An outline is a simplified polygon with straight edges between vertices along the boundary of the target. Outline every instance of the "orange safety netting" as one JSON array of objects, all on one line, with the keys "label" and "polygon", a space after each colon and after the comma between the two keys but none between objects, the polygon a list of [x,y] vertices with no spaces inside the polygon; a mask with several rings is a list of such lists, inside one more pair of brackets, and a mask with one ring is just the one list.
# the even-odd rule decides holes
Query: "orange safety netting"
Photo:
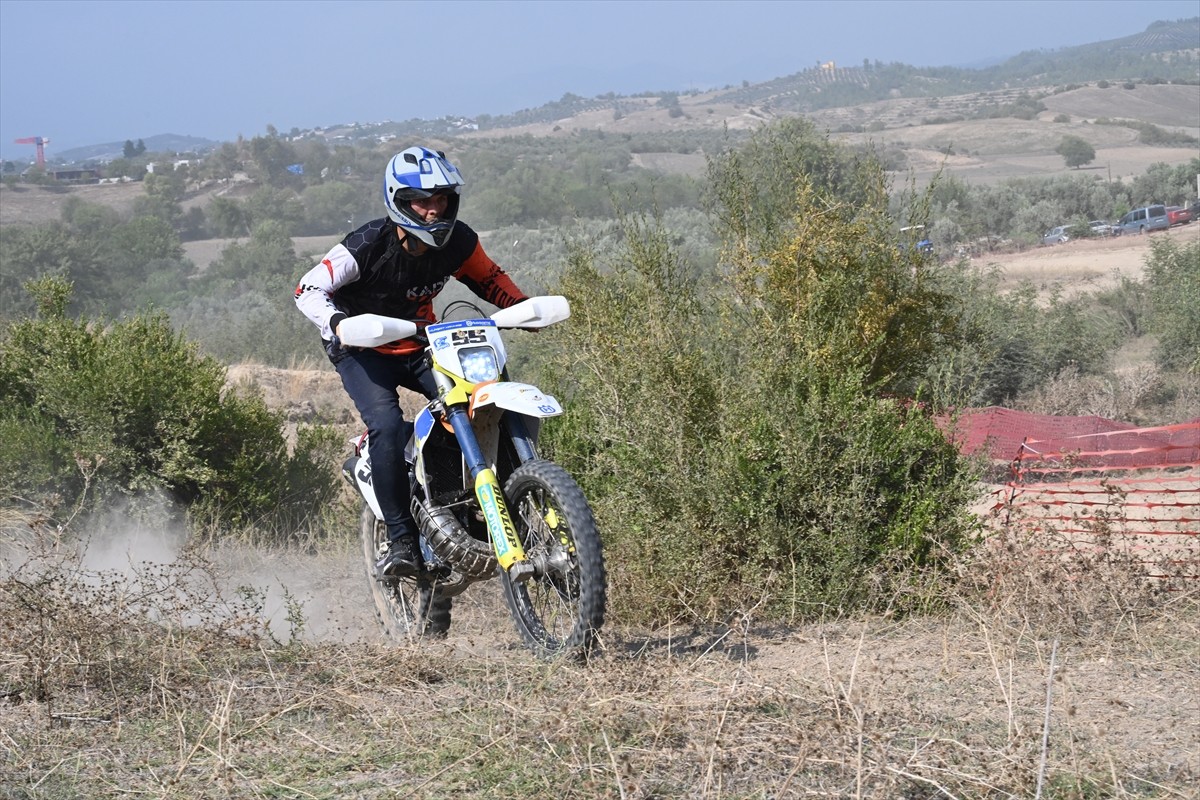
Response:
[{"label": "orange safety netting", "polygon": [[964,453],[982,453],[995,462],[1008,463],[1008,481],[991,492],[990,509],[1009,523],[1055,540],[1057,551],[1117,546],[1146,564],[1153,574],[1163,574],[1163,564],[1176,564],[1174,573],[1200,578],[1200,418],[1173,425],[1142,427],[1098,417],[1060,417],[1031,414],[998,407],[968,411],[946,426],[951,438]]},{"label": "orange safety netting", "polygon": [[982,452],[990,458],[1007,462],[1017,457],[1023,444],[1039,443],[1049,450],[1087,450],[1092,453],[1100,441],[1089,443],[1079,439],[1090,434],[1100,436],[1121,432],[1125,435],[1102,441],[1109,457],[1124,453],[1119,459],[1125,466],[1161,466],[1200,460],[1200,418],[1176,425],[1146,428],[1097,416],[1057,416],[1036,414],[999,407],[964,410],[953,419],[943,422],[952,440],[966,455]]}]

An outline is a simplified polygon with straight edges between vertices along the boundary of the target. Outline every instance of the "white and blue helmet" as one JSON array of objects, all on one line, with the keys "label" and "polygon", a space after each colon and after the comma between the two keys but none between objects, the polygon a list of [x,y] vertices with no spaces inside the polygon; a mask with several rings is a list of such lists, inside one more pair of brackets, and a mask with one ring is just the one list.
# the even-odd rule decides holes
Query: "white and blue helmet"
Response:
[{"label": "white and blue helmet", "polygon": [[[405,231],[435,250],[446,246],[455,225],[460,203],[460,191],[465,182],[459,170],[447,160],[443,152],[416,146],[404,150],[391,159],[384,176],[384,198],[389,218]],[[412,211],[410,201],[431,196],[442,192],[448,196],[448,204],[444,215],[432,223],[427,223]]]}]

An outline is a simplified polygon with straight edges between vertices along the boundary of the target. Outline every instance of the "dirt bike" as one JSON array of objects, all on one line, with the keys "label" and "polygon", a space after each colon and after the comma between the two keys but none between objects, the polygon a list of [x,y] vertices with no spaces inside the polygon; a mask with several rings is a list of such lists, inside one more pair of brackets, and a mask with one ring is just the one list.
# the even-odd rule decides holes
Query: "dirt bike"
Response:
[{"label": "dirt bike", "polygon": [[509,381],[501,329],[546,327],[569,317],[569,305],[563,296],[532,297],[486,318],[475,307],[478,318],[430,324],[421,331],[412,321],[367,314],[347,318],[339,326],[344,346],[372,347],[417,335],[424,342],[439,394],[416,415],[405,451],[412,487],[412,511],[420,529],[420,543],[427,567],[416,577],[377,579],[375,565],[388,549],[387,534],[371,482],[370,443],[366,434],[355,441],[354,454],[343,464],[343,474],[365,500],[359,523],[363,555],[378,616],[390,635],[401,639],[445,635],[450,625],[453,599],[475,582],[499,578],[510,614],[525,645],[542,658],[586,656],[594,646],[606,612],[606,575],[601,542],[590,506],[574,479],[560,466],[538,456],[536,446],[541,420],[564,413],[558,401],[532,385]]}]

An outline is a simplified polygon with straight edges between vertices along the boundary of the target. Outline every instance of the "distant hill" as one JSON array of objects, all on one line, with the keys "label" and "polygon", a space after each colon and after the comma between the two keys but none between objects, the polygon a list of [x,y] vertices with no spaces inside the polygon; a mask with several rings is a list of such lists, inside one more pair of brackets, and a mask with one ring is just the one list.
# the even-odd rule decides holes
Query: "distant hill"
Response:
[{"label": "distant hill", "polygon": [[[545,126],[563,125],[564,120],[613,121],[654,108],[663,109],[661,132],[708,127],[723,107],[737,108],[765,118],[822,112],[908,98],[929,100],[979,95],[978,106],[955,111],[981,115],[1009,113],[1006,108],[1026,95],[1054,88],[1105,81],[1116,83],[1200,85],[1200,19],[1152,22],[1142,33],[1086,45],[1024,52],[986,68],[942,67],[920,68],[902,64],[864,61],[855,65],[820,63],[796,73],[757,83],[745,82],[707,91],[660,91],[628,96],[609,93],[590,98],[568,93],[556,101],[506,114],[461,118],[425,119],[325,128],[320,135],[354,141],[388,135],[403,138],[472,134],[534,133]],[[681,113],[678,104],[711,106],[701,116]],[[1028,113],[1033,114],[1037,104],[1029,103]]]},{"label": "distant hill", "polygon": [[[792,75],[708,92],[709,103],[755,106],[774,114],[806,113],[899,98],[927,98],[993,92],[1015,97],[1024,89],[1101,80],[1200,84],[1197,56],[1200,52],[1200,17],[1189,20],[1153,23],[1142,33],[1103,42],[1048,51],[1027,51],[983,70],[951,67],[918,68],[903,64],[862,61],[859,65],[820,63]],[[635,99],[612,95],[588,99],[570,95],[540,107],[480,121],[480,128],[503,128],[570,116],[604,105],[619,113]]]},{"label": "distant hill", "polygon": [[[148,152],[193,153],[203,153],[218,147],[222,143],[204,138],[167,133],[140,139]],[[120,141],[75,148],[57,152],[54,159],[70,163],[93,161],[105,162],[123,157],[125,141]]]}]

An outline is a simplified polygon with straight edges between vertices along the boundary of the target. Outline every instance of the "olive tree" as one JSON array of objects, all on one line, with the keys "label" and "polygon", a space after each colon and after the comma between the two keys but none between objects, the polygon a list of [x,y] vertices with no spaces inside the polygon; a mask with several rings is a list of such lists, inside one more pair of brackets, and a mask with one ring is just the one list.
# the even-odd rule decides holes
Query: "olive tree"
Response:
[{"label": "olive tree", "polygon": [[1095,159],[1095,150],[1087,141],[1077,136],[1066,135],[1054,151],[1064,158],[1066,166],[1076,168],[1089,163]]},{"label": "olive tree", "polygon": [[1200,301],[1200,243],[1194,242],[1182,247],[1169,239],[1151,242],[1152,251],[1146,262],[1146,273],[1150,291],[1152,328],[1158,335],[1157,359],[1164,366],[1200,374]]}]

